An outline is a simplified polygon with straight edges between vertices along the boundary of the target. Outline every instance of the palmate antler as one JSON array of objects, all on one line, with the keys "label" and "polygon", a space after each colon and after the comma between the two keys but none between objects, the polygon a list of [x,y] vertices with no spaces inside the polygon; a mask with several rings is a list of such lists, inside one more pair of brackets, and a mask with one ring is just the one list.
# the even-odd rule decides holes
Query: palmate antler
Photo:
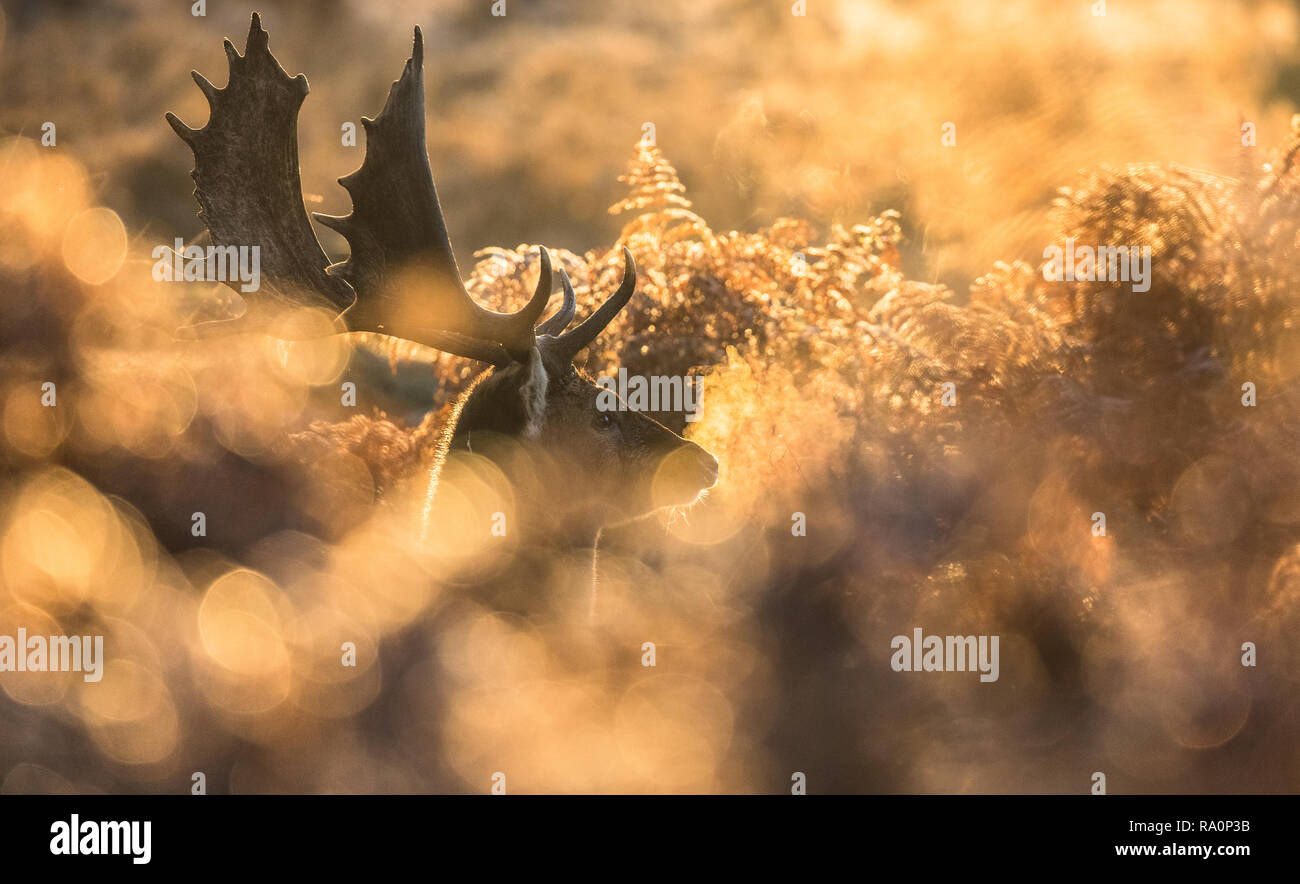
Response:
[{"label": "palmate antler", "polygon": [[[344,235],[352,252],[347,261],[331,266],[308,220],[301,193],[296,134],[297,112],[309,89],[305,76],[289,77],[269,51],[268,35],[255,12],[242,58],[228,39],[224,44],[230,67],[229,85],[219,90],[197,72],[191,74],[210,103],[210,120],[204,128],[194,131],[169,112],[165,118],[194,152],[196,191],[201,216],[217,246],[260,246],[263,287],[275,301],[328,307],[343,314],[349,330],[378,332],[499,365],[524,358],[535,345],[570,359],[593,340],[629,299],[635,286],[635,265],[626,249],[624,279],[618,291],[577,329],[563,333],[574,314],[573,292],[564,277],[565,303],[551,320],[535,328],[552,292],[550,257],[542,248],[538,286],[523,309],[508,315],[487,310],[473,300],[461,280],[436,192],[425,143],[422,34],[415,28],[413,53],[376,119],[361,119],[368,140],[362,167],[339,181],[352,197],[353,211],[343,218],[316,214],[315,219]],[[426,299],[416,316],[400,298],[412,282]],[[245,322],[266,305],[251,297]]]},{"label": "palmate antler", "polygon": [[290,79],[267,50],[267,37],[255,13],[244,57],[239,56],[229,39],[223,43],[230,67],[229,84],[219,90],[195,70],[190,73],[210,103],[210,120],[202,130],[193,130],[169,112],[165,119],[194,152],[196,191],[200,212],[214,242],[221,246],[260,246],[263,287],[282,301],[317,303],[343,310],[353,304],[353,294],[345,282],[326,275],[328,260],[312,230],[304,208],[299,177],[296,126],[297,111],[309,88],[304,75]]}]

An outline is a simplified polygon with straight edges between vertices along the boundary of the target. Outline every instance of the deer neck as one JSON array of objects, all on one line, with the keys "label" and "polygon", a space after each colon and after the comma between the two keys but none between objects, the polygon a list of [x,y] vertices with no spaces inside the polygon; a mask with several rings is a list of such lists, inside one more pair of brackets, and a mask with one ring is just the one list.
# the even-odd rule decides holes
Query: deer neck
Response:
[{"label": "deer neck", "polygon": [[[511,531],[518,532],[504,567],[468,591],[494,609],[514,611],[531,616],[547,611],[568,620],[594,618],[596,611],[598,545],[601,527],[597,519],[567,519],[538,502],[520,501]],[[448,457],[459,452],[487,457],[486,446],[475,447],[472,432],[448,427],[441,438],[426,502],[425,525],[436,519],[438,482]],[[517,488],[521,485],[510,474],[510,465],[494,461]]]}]

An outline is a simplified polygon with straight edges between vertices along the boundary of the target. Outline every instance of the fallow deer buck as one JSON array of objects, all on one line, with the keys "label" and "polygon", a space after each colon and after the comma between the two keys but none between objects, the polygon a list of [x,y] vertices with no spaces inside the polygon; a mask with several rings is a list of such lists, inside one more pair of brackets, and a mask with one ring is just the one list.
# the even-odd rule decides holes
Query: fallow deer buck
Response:
[{"label": "fallow deer buck", "polygon": [[[313,216],[345,237],[352,251],[346,262],[330,264],[308,220],[300,187],[296,126],[297,112],[309,89],[305,76],[289,77],[269,51],[267,34],[254,12],[243,57],[225,40],[230,71],[228,85],[220,90],[195,71],[191,74],[211,105],[208,125],[195,131],[169,112],[167,121],[192,150],[199,213],[217,246],[260,246],[263,302],[251,298],[240,324],[246,324],[273,302],[323,306],[342,316],[348,329],[399,337],[490,365],[458,402],[441,442],[444,457],[465,450],[492,457],[492,439],[506,437],[535,451],[546,467],[531,466],[527,477],[512,476],[518,458],[500,460],[498,467],[530,492],[517,508],[516,528],[532,547],[594,547],[602,526],[644,515],[659,507],[689,504],[717,481],[717,462],[710,454],[641,413],[597,409],[598,387],[572,363],[628,302],[634,292],[637,268],[625,247],[622,285],[590,316],[574,328],[575,296],[566,273],[560,272],[564,301],[558,312],[538,324],[552,291],[552,271],[547,250],[541,249],[539,282],[527,305],[508,315],[487,310],[473,300],[460,277],[431,173],[424,133],[423,40],[416,27],[412,54],[378,117],[362,120],[367,142],[362,167],[339,181],[352,197],[353,212],[345,217]],[[412,286],[425,295],[415,311],[404,302]],[[439,481],[436,467],[429,498]]]}]

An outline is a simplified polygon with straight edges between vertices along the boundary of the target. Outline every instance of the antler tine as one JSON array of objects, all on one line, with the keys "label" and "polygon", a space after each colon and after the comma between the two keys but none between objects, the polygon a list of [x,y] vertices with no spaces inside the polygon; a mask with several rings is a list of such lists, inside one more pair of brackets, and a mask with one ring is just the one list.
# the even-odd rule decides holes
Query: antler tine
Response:
[{"label": "antler tine", "polygon": [[[453,354],[499,366],[523,359],[527,350],[516,350],[503,343],[491,339],[476,337],[454,330],[432,325],[413,326],[409,324],[402,327],[401,337]],[[539,277],[536,289],[527,306],[513,315],[527,317],[530,323],[535,323],[548,302],[553,284],[553,277],[549,254],[545,248],[541,248]],[[529,349],[536,338],[529,337]],[[384,334],[393,334],[386,327]]]},{"label": "antler tine", "polygon": [[576,310],[576,296],[572,285],[567,273],[561,268],[560,272],[564,298],[561,308],[554,314],[537,327],[537,332],[544,335],[559,336],[567,327],[574,317]]},{"label": "antler tine", "polygon": [[625,264],[623,278],[618,290],[608,299],[590,316],[577,327],[556,338],[552,346],[559,353],[570,360],[591,343],[606,327],[629,301],[635,290],[636,280],[636,265],[631,253],[625,246],[623,250]]},{"label": "antler tine", "polygon": [[[315,215],[317,220],[345,236],[352,252],[347,261],[329,267],[329,274],[347,281],[357,292],[357,303],[346,316],[350,328],[377,331],[425,343],[434,330],[453,333],[458,339],[474,338],[496,343],[515,353],[526,353],[533,345],[534,327],[550,295],[550,265],[544,250],[542,261],[544,282],[524,309],[510,315],[491,311],[476,303],[461,280],[433,180],[425,140],[422,32],[416,27],[412,53],[378,117],[361,120],[367,136],[366,156],[359,170],[339,180],[352,197],[353,211],[345,217]],[[397,305],[406,271],[414,271],[430,281],[437,314],[435,323],[411,322]]]}]

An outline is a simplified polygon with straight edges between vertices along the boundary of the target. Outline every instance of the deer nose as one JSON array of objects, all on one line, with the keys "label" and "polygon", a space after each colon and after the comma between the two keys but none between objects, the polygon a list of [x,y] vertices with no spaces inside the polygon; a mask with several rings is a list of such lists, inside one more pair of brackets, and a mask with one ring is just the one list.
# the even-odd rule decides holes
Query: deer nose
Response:
[{"label": "deer nose", "polygon": [[719,463],[714,456],[694,443],[685,442],[679,449],[674,458],[683,480],[700,489],[712,488],[718,480]]},{"label": "deer nose", "polygon": [[719,463],[715,456],[704,450],[699,448],[698,462],[705,480],[703,483],[703,488],[712,488],[717,482],[719,470]]},{"label": "deer nose", "polygon": [[719,465],[717,459],[696,444],[680,439],[678,444],[669,450],[656,471],[654,498],[657,506],[677,505],[690,503],[697,499],[700,493],[714,486],[717,482]]}]

